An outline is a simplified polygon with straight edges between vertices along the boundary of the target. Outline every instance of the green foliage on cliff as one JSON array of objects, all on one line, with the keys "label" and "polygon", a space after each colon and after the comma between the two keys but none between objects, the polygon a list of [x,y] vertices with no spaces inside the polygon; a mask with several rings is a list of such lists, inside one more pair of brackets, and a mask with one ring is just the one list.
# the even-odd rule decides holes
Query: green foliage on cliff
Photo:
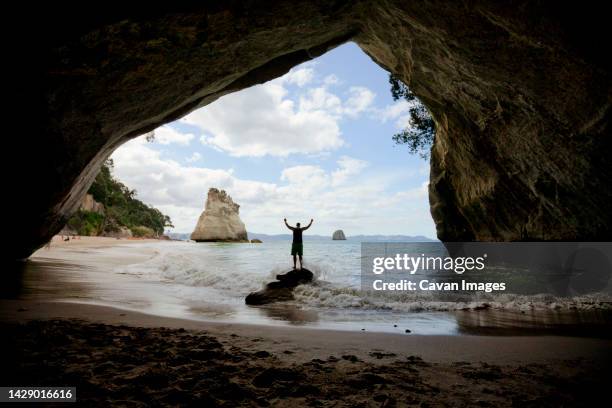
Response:
[{"label": "green foliage on cliff", "polygon": [[131,228],[131,230],[133,234],[133,236],[138,237],[149,237],[155,235],[155,230],[154,232],[151,228],[140,225],[139,226],[135,226]]},{"label": "green foliage on cliff", "polygon": [[414,154],[418,153],[424,159],[428,158],[430,149],[433,143],[435,135],[435,123],[427,109],[401,80],[390,74],[389,79],[391,87],[391,93],[394,100],[404,99],[409,102],[410,126],[393,136],[393,140],[398,144],[403,144],[407,145],[410,153]]},{"label": "green foliage on cliff", "polygon": [[136,191],[130,189],[122,183],[114,178],[112,174],[113,162],[111,158],[104,163],[88,192],[98,202],[105,206],[104,215],[93,212],[79,210],[68,222],[69,226],[77,231],[81,235],[98,235],[118,231],[120,227],[128,227],[135,236],[143,236],[147,237],[163,234],[165,227],[172,227],[172,223],[169,217],[155,208],[149,206],[136,198]]},{"label": "green foliage on cliff", "polygon": [[103,227],[105,216],[101,214],[94,212],[80,210],[71,217],[67,224],[72,229],[76,231],[79,235],[88,236],[93,236],[101,234],[103,231]]}]

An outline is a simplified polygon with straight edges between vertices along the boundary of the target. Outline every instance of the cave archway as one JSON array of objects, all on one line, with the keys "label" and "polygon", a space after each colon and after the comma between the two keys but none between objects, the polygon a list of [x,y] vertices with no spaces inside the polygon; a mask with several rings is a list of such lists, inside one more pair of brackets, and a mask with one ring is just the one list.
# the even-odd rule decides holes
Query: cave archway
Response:
[{"label": "cave archway", "polygon": [[16,17],[29,16],[28,30],[17,17],[7,28],[15,33],[7,51],[13,56],[10,71],[16,122],[27,124],[27,133],[12,146],[28,165],[15,179],[9,226],[13,238],[6,254],[13,259],[27,257],[59,230],[80,201],[104,159],[123,142],[173,120],[228,93],[280,76],[296,65],[351,39],[357,43],[373,60],[406,82],[433,114],[438,132],[431,159],[430,205],[440,240],[610,240],[612,204],[609,126],[612,84],[607,54],[597,49],[597,42],[610,36],[603,10],[594,5],[576,10],[556,3],[520,1],[510,5],[479,2],[353,0],[340,2],[299,1],[210,2],[195,6],[178,4],[152,5],[54,5],[36,10],[15,10]]}]

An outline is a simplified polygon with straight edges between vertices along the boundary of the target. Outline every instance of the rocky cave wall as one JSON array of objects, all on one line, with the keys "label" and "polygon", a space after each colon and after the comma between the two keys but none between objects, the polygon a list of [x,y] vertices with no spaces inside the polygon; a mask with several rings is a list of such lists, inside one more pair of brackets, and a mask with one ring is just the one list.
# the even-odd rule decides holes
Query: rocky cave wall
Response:
[{"label": "rocky cave wall", "polygon": [[[14,235],[6,255],[12,258],[25,258],[57,232],[79,203],[105,158],[122,143],[211,102],[221,96],[282,75],[292,67],[352,39],[378,64],[402,78],[429,108],[439,128],[431,157],[430,205],[440,240],[611,240],[612,211],[609,120],[612,87],[605,43],[610,36],[604,6],[582,4],[578,7],[551,2],[423,1],[297,1],[174,2],[162,5],[147,3],[114,4],[48,5],[30,11],[27,5],[13,5],[5,26],[11,98],[10,120],[24,124],[11,146],[22,162],[20,174],[10,176],[13,197],[9,227]],[[380,135],[383,144],[391,135]]]}]

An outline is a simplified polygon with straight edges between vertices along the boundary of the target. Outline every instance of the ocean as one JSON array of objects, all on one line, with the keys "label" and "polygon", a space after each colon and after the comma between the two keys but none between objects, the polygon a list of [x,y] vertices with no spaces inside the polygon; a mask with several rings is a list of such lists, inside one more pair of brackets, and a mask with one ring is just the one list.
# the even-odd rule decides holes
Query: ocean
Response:
[{"label": "ocean", "polygon": [[[249,293],[260,289],[277,275],[291,270],[290,241],[270,241],[259,244],[215,243],[198,243],[182,241],[150,241],[139,243],[132,242],[109,247],[75,249],[60,262],[46,258],[43,249],[29,264],[21,297],[100,304],[164,316],[237,323],[315,327],[343,330],[422,334],[550,334],[569,331],[584,334],[610,327],[610,295],[598,293],[564,298],[546,294],[523,295],[482,293],[460,302],[442,300],[426,293],[381,293],[361,290],[361,243],[356,241],[312,240],[304,243],[304,266],[315,274],[315,283],[295,288],[293,301],[258,307],[247,306],[243,300]],[[139,252],[153,255],[129,264],[113,260],[125,259]],[[80,261],[71,264],[70,258]]]}]

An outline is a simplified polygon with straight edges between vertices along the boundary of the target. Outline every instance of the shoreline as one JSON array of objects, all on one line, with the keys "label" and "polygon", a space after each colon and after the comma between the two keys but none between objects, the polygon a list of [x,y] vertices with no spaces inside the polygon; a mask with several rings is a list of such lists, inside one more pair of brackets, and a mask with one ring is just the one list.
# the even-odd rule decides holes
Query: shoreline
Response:
[{"label": "shoreline", "polygon": [[[167,267],[168,263],[158,263],[157,256],[166,254],[166,249],[185,246],[191,251],[198,251],[197,244],[180,243],[163,240],[141,239],[120,239],[105,237],[88,237],[64,242],[57,236],[58,244],[48,249],[42,248],[33,255],[31,261],[20,265],[24,273],[15,273],[14,291],[2,289],[5,298],[69,302],[114,307],[128,311],[182,319],[220,323],[293,327],[305,326],[318,330],[359,331],[402,334],[410,334],[525,336],[546,335],[612,338],[612,310],[602,310],[502,309],[477,306],[472,309],[442,310],[424,310],[405,312],[393,311],[391,315],[382,312],[378,319],[375,311],[354,309],[303,308],[293,303],[252,308],[245,305],[240,296],[213,300],[197,285],[181,287],[181,281],[177,285],[155,275],[154,280],[131,272],[130,267],[134,264],[136,270],[150,264],[149,271]],[[345,320],[337,319],[337,313],[345,313]],[[187,298],[183,296],[182,290],[189,290]]]},{"label": "shoreline", "polygon": [[400,355],[409,352],[426,360],[438,362],[469,361],[473,362],[484,361],[507,364],[526,363],[539,363],[565,359],[585,358],[612,362],[612,339],[559,336],[536,336],[422,335],[347,331],[296,326],[294,327],[208,321],[203,321],[161,316],[107,306],[70,302],[43,302],[31,300],[0,300],[0,321],[7,323],[23,323],[35,320],[77,320],[108,325],[126,325],[132,327],[155,328],[159,327],[203,331],[223,339],[231,339],[233,334],[251,339],[256,338],[270,349],[278,351],[290,347],[300,351],[299,359],[304,361],[331,352],[353,352],[368,360],[367,353],[372,349],[380,349]]}]

